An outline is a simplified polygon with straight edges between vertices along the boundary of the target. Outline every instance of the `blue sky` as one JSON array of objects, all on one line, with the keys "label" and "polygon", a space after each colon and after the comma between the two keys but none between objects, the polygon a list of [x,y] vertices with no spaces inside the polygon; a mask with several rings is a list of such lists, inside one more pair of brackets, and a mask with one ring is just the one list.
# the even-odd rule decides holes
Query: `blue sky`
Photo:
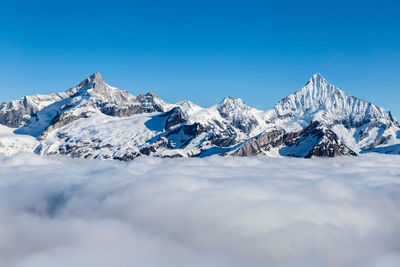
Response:
[{"label": "blue sky", "polygon": [[400,1],[207,1],[117,1],[15,1],[3,0],[0,9],[0,101],[15,99],[30,93],[47,93],[65,90],[77,84],[92,73],[98,71],[109,84],[136,94],[153,91],[169,103],[189,99],[203,106],[209,106],[219,102],[224,97],[230,95],[243,98],[246,103],[260,109],[269,109],[282,98],[303,86],[312,74],[319,72],[328,80],[347,92],[390,110],[400,119]]}]

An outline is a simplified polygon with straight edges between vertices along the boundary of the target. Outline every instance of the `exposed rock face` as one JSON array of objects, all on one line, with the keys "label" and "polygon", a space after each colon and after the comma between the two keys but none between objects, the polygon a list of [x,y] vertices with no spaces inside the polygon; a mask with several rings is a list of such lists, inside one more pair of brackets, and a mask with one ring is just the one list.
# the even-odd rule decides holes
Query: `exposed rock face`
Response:
[{"label": "exposed rock face", "polygon": [[44,107],[62,99],[69,95],[61,93],[62,94],[40,95],[29,95],[15,101],[7,102],[0,103],[0,124],[13,128],[21,127],[33,116],[41,109]]},{"label": "exposed rock face", "polygon": [[164,112],[165,108],[162,102],[158,99],[156,95],[152,93],[148,93],[146,94],[137,96],[132,99],[129,99],[130,102],[126,101],[122,106],[117,103],[109,102],[98,102],[96,106],[100,107],[101,112],[109,116],[126,117],[132,116],[136,114],[158,112]]},{"label": "exposed rock face", "polygon": [[[158,112],[164,112],[167,104],[161,100],[153,93],[142,94],[135,96],[132,95],[128,92],[119,90],[106,84],[99,73],[95,73],[87,79],[81,82],[76,89],[72,89],[77,93],[73,96],[81,99],[70,101],[73,103],[78,102],[79,104],[88,105],[97,108],[103,113],[110,116],[123,117],[128,117],[136,114]],[[79,103],[82,98],[88,101],[82,101],[83,103]]]},{"label": "exposed rock face", "polygon": [[285,132],[283,129],[273,130],[269,132],[265,132],[260,135],[260,136],[252,138],[251,139],[247,141],[232,153],[232,155],[237,156],[253,156],[257,155],[262,154],[264,150],[268,150],[270,145],[271,146],[275,147],[277,146],[276,142],[279,140],[283,140],[283,136]]},{"label": "exposed rock face", "polygon": [[119,90],[106,84],[99,73],[95,73],[88,78],[84,80],[77,86],[69,89],[64,93],[57,100],[38,111],[19,129],[15,132],[22,134],[30,134],[34,136],[43,138],[47,133],[71,123],[79,119],[86,119],[100,112],[106,115],[116,117],[128,117],[137,114],[157,112],[161,112],[171,106],[162,101],[154,93],[148,93],[143,95],[133,96],[126,91]]},{"label": "exposed rock face", "polygon": [[232,126],[247,134],[251,133],[251,130],[255,128],[259,125],[258,121],[253,114],[254,109],[244,104],[243,100],[239,98],[234,98],[230,96],[224,99],[218,106],[217,109],[221,117],[229,121]]},{"label": "exposed rock face", "polygon": [[[178,157],[188,156],[187,151],[178,151],[179,150],[184,150],[190,143],[193,139],[197,137],[204,132],[204,128],[198,123],[188,125],[182,125],[170,131],[168,131],[161,135],[156,137],[152,143],[148,145],[146,144],[139,152],[145,155],[149,155],[156,154],[159,149],[171,149],[176,150],[176,153],[169,153],[165,155],[159,155],[160,157],[175,155],[174,157]],[[190,150],[190,155],[194,153],[198,154],[200,151],[199,149],[197,153]]]},{"label": "exposed rock face", "polygon": [[162,117],[167,119],[166,120],[164,128],[166,130],[170,129],[171,127],[182,123],[187,122],[187,118],[180,108],[179,107],[175,107],[169,111],[158,116]]},{"label": "exposed rock face", "polygon": [[258,110],[246,105],[241,98],[226,97],[221,103],[209,108],[203,108],[187,100],[174,104],[168,104],[157,97],[154,93],[140,94],[135,96],[108,85],[99,73],[95,73],[76,86],[58,94],[28,96],[12,102],[0,104],[0,123],[9,127],[15,127],[14,134],[30,135],[38,139],[36,153],[48,155],[59,154],[83,158],[129,160],[142,155],[162,157],[200,157],[218,154],[230,154],[240,156],[266,155],[273,156],[311,157],[315,156],[328,157],[371,152],[400,154],[400,125],[391,113],[370,103],[349,95],[329,83],[319,74],[314,75],[303,88],[279,101],[272,110],[264,111]]},{"label": "exposed rock face", "polygon": [[322,120],[330,124],[343,124],[347,127],[358,127],[372,121],[383,120],[390,122],[395,122],[392,116],[389,112],[370,103],[349,95],[339,89],[333,85],[328,83],[318,72],[309,80],[305,87],[279,101],[274,110],[278,118],[296,117],[301,120],[307,121],[312,120]]},{"label": "exposed rock face", "polygon": [[324,157],[332,157],[345,155],[352,156],[357,156],[357,154],[340,141],[337,136],[333,131],[328,129],[324,130],[319,130],[321,131],[318,135],[320,139],[312,148],[305,157],[308,158],[313,156]]},{"label": "exposed rock face", "polygon": [[[278,125],[288,131],[298,131],[308,125],[313,121],[318,121],[325,127],[333,131],[341,141],[354,151],[358,153],[379,146],[399,143],[395,133],[400,126],[399,122],[394,118],[390,112],[358,98],[347,94],[328,82],[319,74],[315,74],[303,88],[288,96],[277,103],[268,119],[269,123]],[[377,140],[384,140],[383,144]]]},{"label": "exposed rock face", "polygon": [[261,154],[265,154],[272,149],[276,149],[281,156],[288,156],[309,158],[313,156],[326,157],[331,157],[343,155],[348,155],[355,156],[357,154],[342,143],[334,132],[328,129],[324,129],[319,122],[315,121],[301,131],[288,133],[281,129],[269,132],[265,132],[259,136],[251,139],[245,143],[232,153],[232,155],[239,156],[252,156]]}]

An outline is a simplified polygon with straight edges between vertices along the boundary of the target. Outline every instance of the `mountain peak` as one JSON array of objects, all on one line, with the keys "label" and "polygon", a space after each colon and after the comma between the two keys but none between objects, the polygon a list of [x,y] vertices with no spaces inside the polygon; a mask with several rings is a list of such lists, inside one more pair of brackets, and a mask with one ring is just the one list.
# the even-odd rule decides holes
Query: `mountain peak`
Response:
[{"label": "mountain peak", "polygon": [[318,72],[316,73],[311,77],[316,79],[318,79],[316,78],[323,79],[325,80],[323,76]]},{"label": "mountain peak", "polygon": [[220,105],[230,105],[241,106],[245,105],[244,101],[240,98],[236,98],[231,96],[228,96],[224,98],[220,103]]},{"label": "mountain peak", "polygon": [[334,85],[325,80],[319,73],[315,73],[304,87],[292,94],[284,98],[275,105],[274,110],[278,117],[286,119],[290,117],[298,120],[299,118],[307,124],[314,120],[323,121],[329,124],[333,124],[340,122],[346,126],[350,125],[356,127],[367,123],[372,120],[379,121],[393,121],[389,113],[383,109],[375,106],[368,102],[343,92]]},{"label": "mountain peak", "polygon": [[103,80],[103,79],[100,73],[98,72],[96,72],[89,76],[90,79],[97,80]]},{"label": "mountain peak", "polygon": [[[347,151],[362,152],[381,151],[385,153],[400,153],[400,125],[389,112],[370,103],[345,93],[325,80],[320,73],[313,74],[306,86],[281,100],[271,111],[261,111],[246,105],[242,99],[229,96],[223,99],[219,104],[206,108],[200,107],[187,100],[174,105],[164,102],[153,93],[141,94],[135,96],[108,85],[103,79],[100,73],[96,72],[89,76],[78,85],[64,92],[45,96],[38,95],[28,97],[9,103],[0,103],[0,124],[20,128],[14,131],[17,134],[29,134],[39,139],[40,145],[35,152],[45,155],[59,154],[85,158],[96,158],[128,160],[141,155],[176,157],[206,156],[218,153],[225,154],[239,147],[245,141],[245,155],[265,154],[273,156],[335,156]],[[132,117],[123,119],[118,117]]]},{"label": "mountain peak", "polygon": [[89,76],[90,83],[91,82],[93,84],[93,88],[95,89],[97,88],[95,87],[100,88],[108,87],[108,86],[104,80],[99,72],[96,72]]},{"label": "mountain peak", "polygon": [[[293,115],[295,114],[300,115],[306,112],[311,114],[320,110],[325,110],[327,107],[332,108],[331,105],[336,106],[334,103],[338,100],[334,97],[337,92],[341,92],[338,88],[328,82],[320,73],[315,73],[310,79],[303,88],[288,96],[281,100],[273,109],[281,116],[290,114]],[[341,99],[337,104],[342,105],[344,100],[345,99]],[[346,97],[344,93],[340,93],[341,97],[342,98]]]},{"label": "mountain peak", "polygon": [[326,87],[329,83],[320,73],[316,73],[310,78],[306,85],[306,86],[308,85],[315,86],[317,89],[322,87]]},{"label": "mountain peak", "polygon": [[107,92],[109,91],[110,87],[103,79],[100,73],[99,72],[95,72],[87,78],[82,81],[75,87],[68,90],[68,91],[72,91],[73,93],[82,92],[89,92],[89,90],[92,90],[97,93],[102,94],[108,94]]}]

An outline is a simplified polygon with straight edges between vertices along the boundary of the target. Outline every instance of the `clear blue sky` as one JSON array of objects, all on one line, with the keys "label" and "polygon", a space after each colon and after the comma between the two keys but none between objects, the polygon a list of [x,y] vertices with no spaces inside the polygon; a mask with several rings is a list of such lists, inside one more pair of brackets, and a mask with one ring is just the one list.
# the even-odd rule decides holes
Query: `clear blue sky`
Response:
[{"label": "clear blue sky", "polygon": [[93,72],[99,71],[109,84],[136,94],[153,91],[168,102],[190,99],[201,106],[208,106],[217,103],[224,97],[230,95],[243,98],[246,103],[260,109],[270,109],[280,99],[303,86],[312,74],[319,72],[331,82],[347,92],[390,110],[400,119],[400,1],[215,1],[166,1],[74,1],[16,1],[2,0],[0,8],[0,101],[15,99],[30,93],[46,93],[65,90],[77,84]]}]

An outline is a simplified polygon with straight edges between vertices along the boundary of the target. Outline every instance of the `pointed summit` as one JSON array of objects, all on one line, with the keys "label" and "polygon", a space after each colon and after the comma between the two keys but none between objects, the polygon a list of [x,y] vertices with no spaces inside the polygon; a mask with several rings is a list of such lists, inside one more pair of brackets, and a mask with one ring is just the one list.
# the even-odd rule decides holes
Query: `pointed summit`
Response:
[{"label": "pointed summit", "polygon": [[219,104],[219,106],[227,106],[225,105],[234,106],[243,106],[245,105],[244,101],[240,98],[236,98],[231,96],[226,96]]},{"label": "pointed summit", "polygon": [[230,96],[226,96],[217,106],[217,108],[220,113],[224,114],[224,116],[229,116],[226,114],[233,113],[239,113],[252,108],[248,107],[241,98],[237,98]]},{"label": "pointed summit", "polygon": [[95,72],[87,78],[82,81],[76,86],[68,90],[67,93],[73,94],[87,92],[93,91],[94,93],[101,94],[109,95],[109,92],[111,88],[103,79],[100,73],[99,72]]},{"label": "pointed summit", "polygon": [[99,72],[95,72],[88,78],[92,84],[94,90],[99,89],[101,90],[99,91],[104,91],[105,88],[109,87],[103,79],[100,73]]},{"label": "pointed summit", "polygon": [[94,80],[103,80],[103,79],[100,73],[98,72],[96,72],[94,73],[88,77]]},{"label": "pointed summit", "polygon": [[330,83],[319,73],[317,73],[313,75],[306,84],[306,86],[310,84],[311,85],[318,87],[322,87],[327,85]]},{"label": "pointed summit", "polygon": [[91,87],[96,84],[99,85],[106,85],[106,84],[103,79],[100,73],[99,72],[95,72],[87,78],[82,81],[81,82],[80,84],[75,87],[81,89],[88,86],[87,85],[91,84],[90,88]]},{"label": "pointed summit", "polygon": [[317,79],[321,79],[325,80],[323,76],[318,72],[316,73],[312,76],[312,78]]},{"label": "pointed summit", "polygon": [[305,125],[315,120],[324,122],[328,125],[332,125],[340,121],[343,125],[358,127],[372,120],[392,121],[388,112],[381,108],[379,108],[368,102],[348,94],[342,91],[332,84],[327,81],[318,73],[315,73],[304,87],[292,94],[284,98],[275,105],[274,110],[278,117],[283,118],[291,118],[298,121],[303,121]]},{"label": "pointed summit", "polygon": [[288,113],[292,114],[293,113],[311,111],[311,112],[325,108],[327,104],[331,103],[334,95],[339,92],[341,95],[345,94],[336,87],[328,82],[320,73],[315,73],[309,80],[304,87],[292,94],[286,97],[279,102],[275,107],[275,109],[280,115]]}]

